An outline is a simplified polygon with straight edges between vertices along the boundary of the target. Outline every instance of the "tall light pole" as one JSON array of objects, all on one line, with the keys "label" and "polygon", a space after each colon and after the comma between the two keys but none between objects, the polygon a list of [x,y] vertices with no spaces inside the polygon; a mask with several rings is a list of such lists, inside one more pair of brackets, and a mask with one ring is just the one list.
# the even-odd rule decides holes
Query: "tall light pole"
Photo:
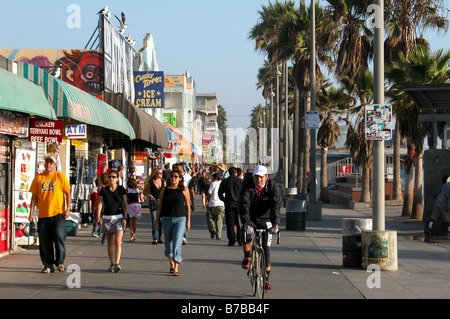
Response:
[{"label": "tall light pole", "polygon": [[[310,78],[311,98],[310,96],[311,104],[311,111],[316,111],[316,76],[315,67],[316,63],[315,59],[316,51],[315,47],[316,43],[315,28],[315,0],[311,0],[311,37]],[[310,178],[311,182],[310,193],[310,200],[315,201],[316,199],[316,130],[311,128],[310,135]]]},{"label": "tall light pole", "polygon": [[[384,140],[377,140],[373,142],[373,161],[374,165],[373,170],[373,230],[381,231],[385,230],[385,200],[384,163],[385,159],[384,152]],[[385,104],[384,97],[384,17],[383,13],[384,7],[384,0],[375,0],[374,2],[378,7],[378,12],[374,26],[374,91],[374,104]]]},{"label": "tall light pole", "polygon": [[[310,135],[310,184],[311,182],[310,193],[309,219],[320,220],[322,215],[322,209],[321,202],[316,200],[316,130],[311,128]],[[315,24],[315,0],[311,0],[311,41],[310,64],[310,77],[311,99],[311,111],[316,111],[316,105],[315,101],[316,95],[316,74],[315,69],[316,61],[315,57],[316,53],[315,45],[316,47]]]}]

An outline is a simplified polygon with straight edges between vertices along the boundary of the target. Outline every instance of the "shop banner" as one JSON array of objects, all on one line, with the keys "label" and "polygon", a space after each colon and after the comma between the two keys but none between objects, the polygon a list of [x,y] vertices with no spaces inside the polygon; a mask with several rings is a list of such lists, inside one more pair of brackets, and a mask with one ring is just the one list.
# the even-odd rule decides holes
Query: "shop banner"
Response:
[{"label": "shop banner", "polygon": [[62,143],[64,130],[63,127],[63,121],[58,121],[38,119],[32,118],[29,124],[29,141],[34,142],[43,142],[53,144]]},{"label": "shop banner", "polygon": [[160,71],[140,71],[138,72],[134,72],[135,101],[135,105],[140,108],[164,108],[164,72]]},{"label": "shop banner", "polygon": [[28,133],[28,117],[15,117],[13,113],[6,111],[0,111],[0,133],[22,137],[27,137]]}]

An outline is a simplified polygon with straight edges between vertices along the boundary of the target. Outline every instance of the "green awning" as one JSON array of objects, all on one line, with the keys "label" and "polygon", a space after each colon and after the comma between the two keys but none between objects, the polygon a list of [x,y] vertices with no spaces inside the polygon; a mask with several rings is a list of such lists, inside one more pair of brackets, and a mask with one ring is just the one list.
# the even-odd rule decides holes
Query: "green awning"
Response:
[{"label": "green awning", "polygon": [[72,85],[54,77],[39,67],[26,63],[18,62],[18,74],[42,86],[53,102],[58,117],[65,117],[73,119],[82,123],[88,124],[119,132],[127,136],[133,141],[136,137],[133,127],[123,114],[98,98]]},{"label": "green awning", "polygon": [[55,110],[47,99],[45,92],[43,88],[30,81],[5,70],[0,68],[0,109],[5,110],[24,113],[28,115],[33,115],[49,119],[56,120],[57,118]]}]

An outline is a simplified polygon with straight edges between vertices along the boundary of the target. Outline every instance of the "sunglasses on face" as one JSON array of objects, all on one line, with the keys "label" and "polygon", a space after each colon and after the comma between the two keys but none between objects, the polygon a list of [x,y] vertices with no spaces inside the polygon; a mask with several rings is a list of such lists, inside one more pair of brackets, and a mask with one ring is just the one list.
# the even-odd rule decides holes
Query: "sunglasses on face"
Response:
[{"label": "sunglasses on face", "polygon": [[179,176],[177,175],[172,175],[169,177],[174,178],[179,178]]},{"label": "sunglasses on face", "polygon": [[108,178],[112,178],[113,179],[117,178],[117,176],[108,176]]}]

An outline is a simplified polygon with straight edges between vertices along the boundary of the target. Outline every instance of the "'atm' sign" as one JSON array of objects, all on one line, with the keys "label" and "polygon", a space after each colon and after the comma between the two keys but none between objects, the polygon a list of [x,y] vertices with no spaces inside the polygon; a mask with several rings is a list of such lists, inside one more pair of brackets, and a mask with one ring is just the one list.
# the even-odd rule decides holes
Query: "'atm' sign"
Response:
[{"label": "'atm' sign", "polygon": [[70,125],[66,127],[66,137],[70,139],[71,138],[76,138],[78,139],[87,138],[86,125],[84,124],[80,125]]}]

